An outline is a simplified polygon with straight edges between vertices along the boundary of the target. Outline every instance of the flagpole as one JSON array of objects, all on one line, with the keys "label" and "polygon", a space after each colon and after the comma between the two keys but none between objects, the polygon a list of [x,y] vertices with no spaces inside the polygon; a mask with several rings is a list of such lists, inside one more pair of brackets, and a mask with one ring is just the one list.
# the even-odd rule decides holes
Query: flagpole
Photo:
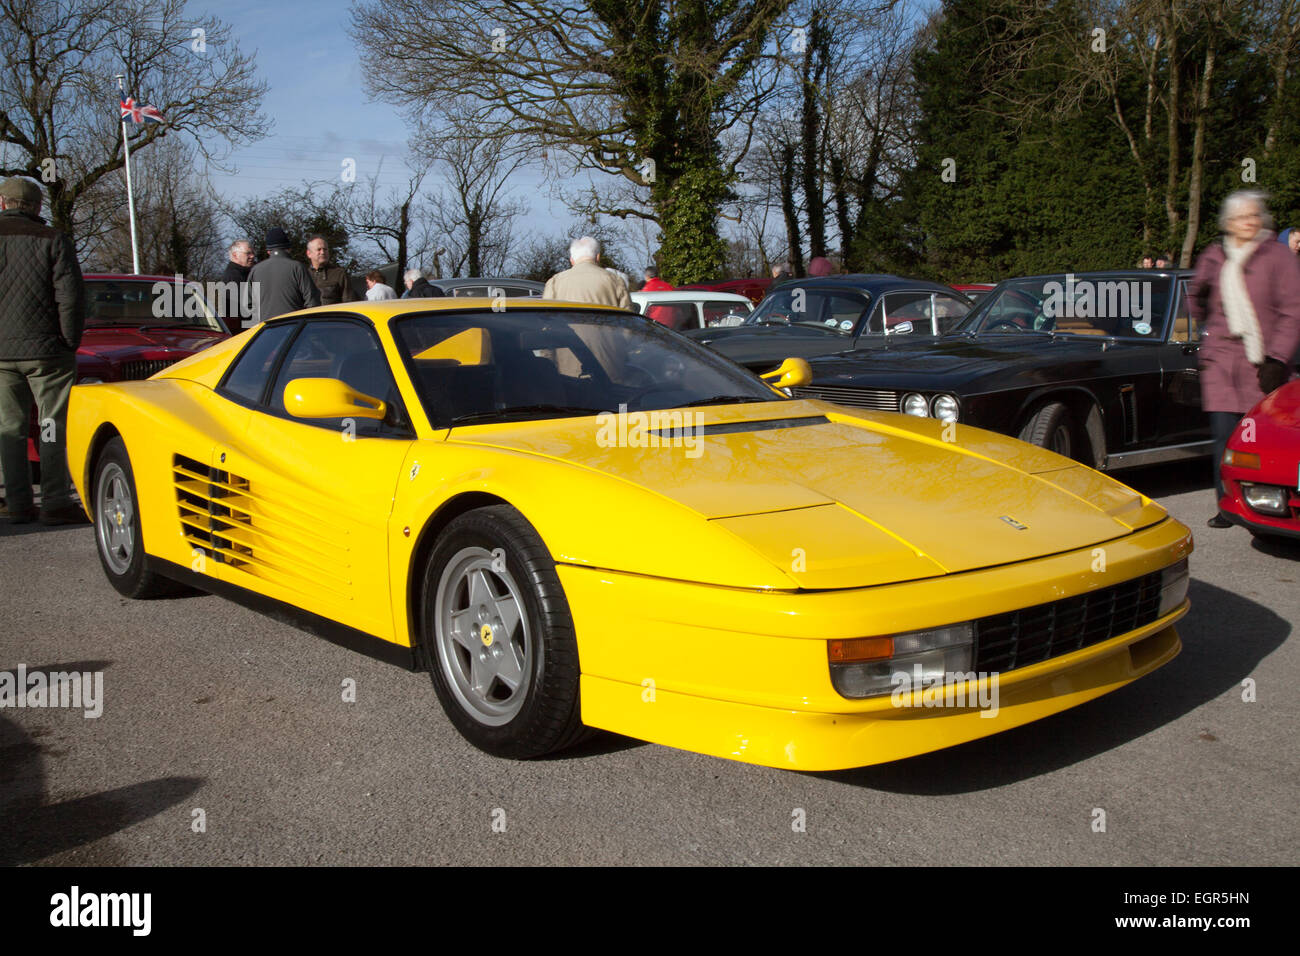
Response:
[{"label": "flagpole", "polygon": [[[133,274],[140,274],[140,270],[136,224],[131,177],[129,148],[127,128],[124,116],[121,121],[124,149],[126,176],[128,192],[128,204],[133,262]],[[120,91],[124,93],[124,75],[118,73],[116,77]]]}]

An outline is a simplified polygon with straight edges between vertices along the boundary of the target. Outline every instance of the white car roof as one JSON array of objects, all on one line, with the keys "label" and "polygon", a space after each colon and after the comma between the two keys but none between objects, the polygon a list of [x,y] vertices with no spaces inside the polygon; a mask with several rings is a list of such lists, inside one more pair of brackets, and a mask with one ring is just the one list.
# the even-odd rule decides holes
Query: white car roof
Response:
[{"label": "white car roof", "polygon": [[743,295],[705,290],[675,290],[673,291],[640,291],[630,293],[631,299],[639,304],[646,304],[682,302],[725,302],[744,303],[752,307],[751,299]]}]

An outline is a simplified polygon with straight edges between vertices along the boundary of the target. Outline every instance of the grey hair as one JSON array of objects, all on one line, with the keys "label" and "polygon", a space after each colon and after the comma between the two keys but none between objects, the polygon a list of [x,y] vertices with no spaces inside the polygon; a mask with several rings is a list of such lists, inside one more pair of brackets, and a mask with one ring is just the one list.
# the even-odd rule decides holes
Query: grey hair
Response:
[{"label": "grey hair", "polygon": [[228,254],[233,255],[238,248],[242,246],[247,246],[251,250],[253,249],[253,245],[251,241],[247,239],[237,239],[228,247]]},{"label": "grey hair", "polygon": [[406,270],[403,274],[403,280],[413,282],[423,277],[423,274],[421,270],[417,268],[412,268]]},{"label": "grey hair", "polygon": [[600,254],[600,243],[595,239],[588,236],[582,236],[571,241],[569,249],[570,257],[574,261],[586,259],[597,260]]},{"label": "grey hair", "polygon": [[1261,224],[1263,228],[1274,229],[1274,221],[1267,205],[1269,197],[1267,193],[1256,189],[1240,189],[1232,192],[1226,197],[1221,205],[1218,222],[1221,231],[1226,233],[1228,222],[1237,208],[1247,202],[1258,205],[1261,212]]}]

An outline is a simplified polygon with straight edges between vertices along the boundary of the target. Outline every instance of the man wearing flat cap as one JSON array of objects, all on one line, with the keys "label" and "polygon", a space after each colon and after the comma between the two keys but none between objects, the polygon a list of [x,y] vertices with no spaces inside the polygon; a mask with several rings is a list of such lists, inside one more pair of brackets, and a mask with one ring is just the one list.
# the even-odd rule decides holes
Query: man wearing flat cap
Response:
[{"label": "man wearing flat cap", "polygon": [[320,294],[306,266],[289,256],[289,239],[283,229],[274,226],[266,234],[268,258],[254,265],[247,278],[257,308],[256,321],[262,322],[299,309],[320,305]]},{"label": "man wearing flat cap", "polygon": [[72,239],[41,219],[42,193],[34,181],[13,176],[0,184],[0,466],[5,482],[6,505],[11,523],[29,523],[37,517],[27,455],[29,425],[33,403],[38,413],[42,500],[38,517],[46,524],[84,523],[86,516],[74,497],[67,461],[65,428],[70,391],[76,376],[76,352],[83,332],[86,307],[84,283]]}]

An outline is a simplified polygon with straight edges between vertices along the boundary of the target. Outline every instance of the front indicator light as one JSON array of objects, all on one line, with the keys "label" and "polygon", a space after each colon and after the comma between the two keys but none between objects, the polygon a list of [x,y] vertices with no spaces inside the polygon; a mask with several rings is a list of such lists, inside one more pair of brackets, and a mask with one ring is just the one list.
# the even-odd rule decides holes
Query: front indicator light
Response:
[{"label": "front indicator light", "polygon": [[947,423],[958,421],[959,407],[956,397],[946,394],[941,394],[934,397],[930,406],[932,416],[941,421]]},{"label": "front indicator light", "polygon": [[1261,466],[1260,456],[1256,453],[1250,453],[1228,449],[1224,452],[1223,463],[1226,466],[1258,470]]},{"label": "front indicator light", "polygon": [[1179,607],[1186,600],[1189,584],[1189,559],[1185,558],[1175,564],[1163,569],[1161,580],[1161,594],[1158,617],[1162,617]]},{"label": "front indicator light", "polygon": [[1247,505],[1256,512],[1283,517],[1288,516],[1288,490],[1279,486],[1241,482],[1243,497]]},{"label": "front indicator light", "polygon": [[[918,666],[922,682],[943,681],[946,674],[969,672],[973,656],[973,625],[965,624],[890,636],[828,641],[832,685],[842,697],[858,699],[889,694],[899,682],[895,677],[901,674],[914,685]],[[881,656],[886,650],[892,652],[886,657]]]},{"label": "front indicator light", "polygon": [[910,393],[905,395],[901,403],[901,410],[906,414],[921,417],[928,417],[929,411],[929,406],[924,396],[916,393]]}]

